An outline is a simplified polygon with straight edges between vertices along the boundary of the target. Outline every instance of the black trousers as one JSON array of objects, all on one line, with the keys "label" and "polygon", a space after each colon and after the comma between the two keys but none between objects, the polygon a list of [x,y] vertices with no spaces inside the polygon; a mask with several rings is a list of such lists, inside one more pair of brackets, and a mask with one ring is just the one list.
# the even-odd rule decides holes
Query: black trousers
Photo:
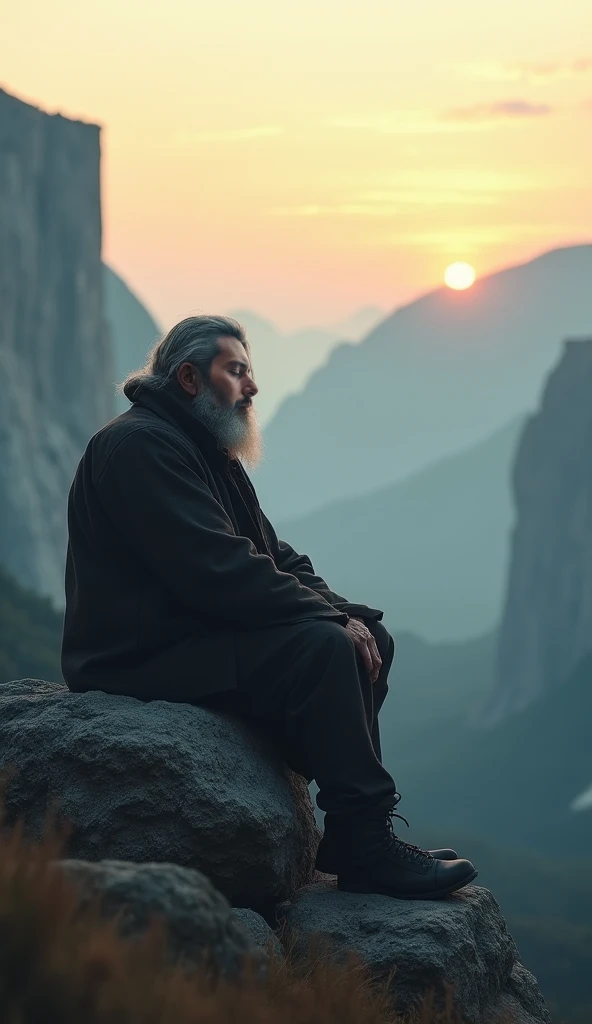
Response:
[{"label": "black trousers", "polygon": [[373,685],[356,646],[344,627],[332,621],[319,619],[292,625],[238,631],[235,635],[238,675],[237,689],[211,695],[199,700],[198,704],[223,708],[257,724],[269,735],[290,767],[310,781],[314,779],[319,789],[316,799],[319,808],[331,814],[345,814],[375,806],[387,805],[396,791],[394,780],[382,765],[378,713],[388,693],[387,677],[394,657],[395,643],[381,622],[369,622],[368,627],[374,635],[383,665]]}]

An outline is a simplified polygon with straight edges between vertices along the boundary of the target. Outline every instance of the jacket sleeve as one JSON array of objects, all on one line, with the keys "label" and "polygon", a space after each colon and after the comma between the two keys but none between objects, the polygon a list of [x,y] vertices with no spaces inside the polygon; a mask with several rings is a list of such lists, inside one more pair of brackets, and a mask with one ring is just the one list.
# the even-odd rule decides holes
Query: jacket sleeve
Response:
[{"label": "jacket sleeve", "polygon": [[292,623],[307,619],[328,618],[344,626],[348,616],[338,611],[319,593],[315,592],[290,574],[279,570],[270,555],[258,553],[251,539],[236,534],[224,508],[215,498],[198,461],[166,434],[154,430],[138,429],[121,440],[108,459],[95,483],[97,494],[104,510],[115,529],[134,553],[177,598],[200,616],[237,627],[260,626]]},{"label": "jacket sleeve", "polygon": [[307,555],[299,554],[286,542],[278,538],[272,525],[260,509],[276,565],[282,572],[291,573],[304,585],[313,590],[320,595],[336,609],[344,612],[350,617],[359,617],[365,619],[380,621],[383,617],[383,611],[363,605],[351,603],[345,598],[332,591],[322,577],[316,575],[310,559]]}]

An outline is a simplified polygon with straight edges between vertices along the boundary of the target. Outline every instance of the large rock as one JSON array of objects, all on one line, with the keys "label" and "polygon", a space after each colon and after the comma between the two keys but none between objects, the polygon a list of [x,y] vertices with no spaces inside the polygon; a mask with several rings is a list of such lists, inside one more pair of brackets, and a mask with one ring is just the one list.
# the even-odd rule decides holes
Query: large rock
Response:
[{"label": "large rock", "polygon": [[500,634],[496,684],[484,716],[492,722],[529,706],[543,693],[562,684],[592,650],[592,481],[591,464],[592,438],[592,339],[566,342],[563,355],[546,384],[539,412],[528,421],[518,449],[513,475],[517,520],[512,541],[511,568]]},{"label": "large rock", "polygon": [[290,771],[264,736],[233,716],[190,705],[159,701],[147,702],[97,691],[73,695],[63,685],[37,680],[19,680],[0,687],[0,770],[15,765],[17,772],[6,793],[9,817],[24,816],[33,834],[39,834],[49,798],[58,798],[64,816],[74,824],[67,855],[86,860],[114,859],[141,862],[170,862],[202,871],[233,904],[269,913],[271,907],[311,880],[319,834],[305,780]]},{"label": "large rock", "polygon": [[[234,912],[225,897],[199,872],[172,864],[137,864],[123,861],[107,860],[96,863],[73,860],[58,861],[56,867],[80,889],[82,908],[98,895],[102,913],[107,917],[119,916],[119,931],[125,938],[141,935],[155,918],[165,919],[169,954],[173,962],[194,965],[207,961],[225,976],[234,977],[240,973],[245,957],[251,957],[255,963],[264,965],[263,942],[257,942]],[[255,920],[251,922],[252,929],[258,924],[262,936],[267,924],[253,912],[249,911]]]},{"label": "large rock", "polygon": [[292,902],[279,909],[284,945],[291,945],[296,956],[304,955],[312,933],[320,934],[337,960],[343,960],[349,951],[356,951],[377,979],[384,979],[395,966],[396,972],[391,984],[394,1005],[399,1011],[408,1012],[432,991],[442,996],[447,986],[453,986],[456,1005],[468,1024],[492,1024],[504,1012],[511,1013],[516,1024],[550,1024],[550,1018],[536,981],[520,962],[516,945],[509,934],[497,902],[487,890],[472,885],[441,901],[404,901],[373,894],[340,893],[334,879],[303,887]]},{"label": "large rock", "polygon": [[114,373],[109,332],[103,311],[103,274],[101,261],[100,126],[46,113],[0,90],[0,377],[2,384],[0,419],[0,560],[21,583],[51,598],[63,607],[67,494],[76,466],[89,437],[114,414]]},{"label": "large rock", "polygon": [[233,915],[249,935],[255,946],[267,952],[271,950],[272,953],[281,958],[283,957],[283,952],[282,947],[277,936],[265,919],[254,911],[248,908],[233,908]]}]

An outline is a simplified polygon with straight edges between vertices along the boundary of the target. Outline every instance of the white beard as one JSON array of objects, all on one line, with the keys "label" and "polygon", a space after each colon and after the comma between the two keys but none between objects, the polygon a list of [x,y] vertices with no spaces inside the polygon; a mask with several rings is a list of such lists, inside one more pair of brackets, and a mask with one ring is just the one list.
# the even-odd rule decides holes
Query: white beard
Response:
[{"label": "white beard", "polygon": [[193,414],[212,432],[220,446],[227,449],[230,457],[244,461],[249,468],[255,468],[260,462],[263,456],[263,441],[255,409],[252,405],[245,410],[235,406],[222,405],[215,388],[206,384],[200,394],[192,399]]}]

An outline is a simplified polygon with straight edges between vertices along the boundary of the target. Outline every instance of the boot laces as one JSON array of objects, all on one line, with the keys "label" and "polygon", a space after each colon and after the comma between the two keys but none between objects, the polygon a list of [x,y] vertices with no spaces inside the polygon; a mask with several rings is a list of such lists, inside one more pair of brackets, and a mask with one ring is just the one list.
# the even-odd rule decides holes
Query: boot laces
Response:
[{"label": "boot laces", "polygon": [[433,856],[427,851],[413,844],[408,843],[402,840],[394,831],[394,824],[393,820],[395,817],[403,820],[409,828],[409,823],[405,817],[395,812],[394,807],[396,804],[392,808],[387,811],[388,825],[388,845],[396,851],[400,855],[423,866],[429,866],[434,860]]}]

